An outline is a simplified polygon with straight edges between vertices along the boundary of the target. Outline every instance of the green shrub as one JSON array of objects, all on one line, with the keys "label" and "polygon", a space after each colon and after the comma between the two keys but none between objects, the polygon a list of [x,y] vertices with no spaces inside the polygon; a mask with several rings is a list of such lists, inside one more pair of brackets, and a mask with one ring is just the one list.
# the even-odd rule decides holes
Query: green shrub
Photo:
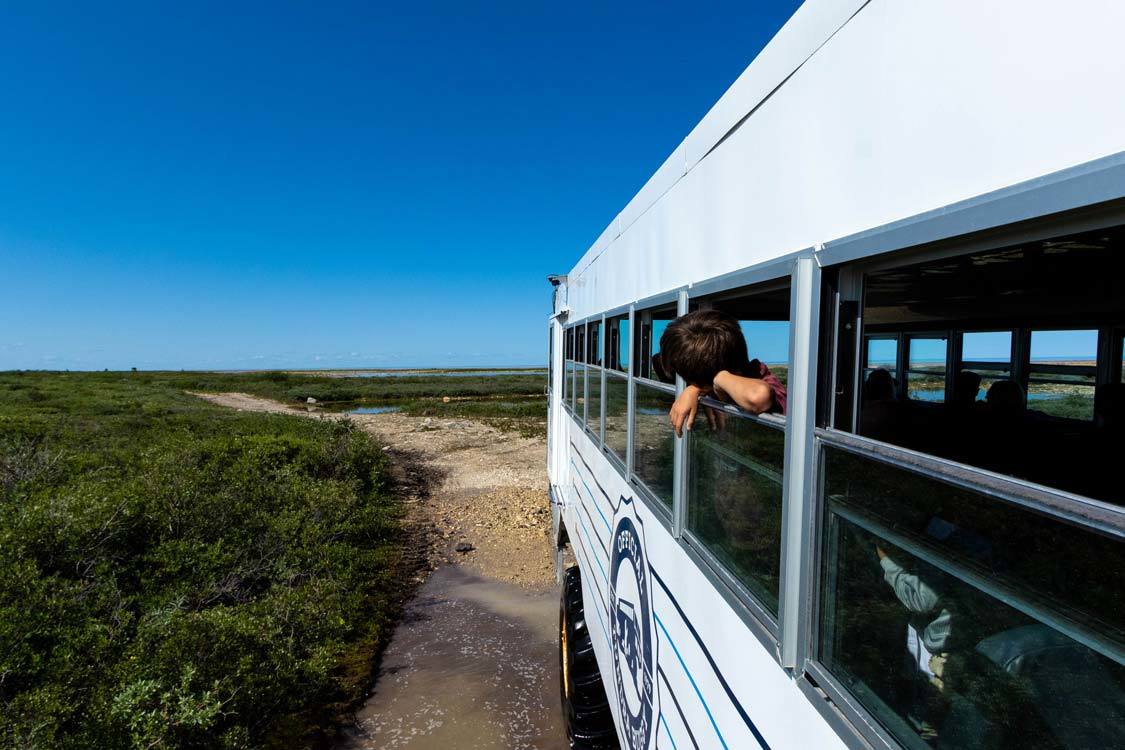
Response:
[{"label": "green shrub", "polygon": [[[240,414],[208,405],[159,379],[142,374],[0,374],[0,692],[0,748],[251,748],[269,743],[278,726],[319,720],[326,707],[356,701],[369,680],[373,657],[392,621],[401,585],[395,575],[400,543],[400,509],[387,488],[384,455],[365,434],[344,424],[273,415]],[[45,398],[33,404],[9,387],[17,379],[32,381]]]}]

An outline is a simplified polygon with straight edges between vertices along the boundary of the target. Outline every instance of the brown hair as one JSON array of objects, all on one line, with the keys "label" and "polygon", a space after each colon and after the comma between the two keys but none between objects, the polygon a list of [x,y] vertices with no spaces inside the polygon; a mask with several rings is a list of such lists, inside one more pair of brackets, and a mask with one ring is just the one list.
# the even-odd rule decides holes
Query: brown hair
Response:
[{"label": "brown hair", "polygon": [[739,373],[748,370],[749,364],[747,344],[737,320],[728,314],[713,308],[691,312],[672,321],[662,334],[660,341],[661,364],[668,372],[680,375],[689,384],[700,386],[710,386],[716,374],[723,370]]}]

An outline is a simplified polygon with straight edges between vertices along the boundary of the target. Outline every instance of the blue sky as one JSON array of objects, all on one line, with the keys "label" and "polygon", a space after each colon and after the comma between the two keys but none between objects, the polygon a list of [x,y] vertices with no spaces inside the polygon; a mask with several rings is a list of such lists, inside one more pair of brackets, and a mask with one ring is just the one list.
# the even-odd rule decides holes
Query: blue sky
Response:
[{"label": "blue sky", "polygon": [[0,302],[0,369],[343,367],[539,364],[545,357],[545,320],[549,307],[548,273],[565,272],[800,3],[653,4],[421,3],[410,4],[43,3],[0,8],[0,261],[5,277]]}]

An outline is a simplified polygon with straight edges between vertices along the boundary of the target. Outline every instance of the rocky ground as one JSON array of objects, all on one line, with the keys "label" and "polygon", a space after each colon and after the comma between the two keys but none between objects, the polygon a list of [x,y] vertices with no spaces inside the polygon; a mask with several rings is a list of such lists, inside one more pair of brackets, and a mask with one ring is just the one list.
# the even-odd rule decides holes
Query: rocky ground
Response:
[{"label": "rocky ground", "polygon": [[349,419],[377,437],[392,460],[397,485],[409,507],[408,518],[421,559],[420,585],[384,655],[380,675],[343,748],[429,748],[443,746],[480,749],[535,748],[542,750],[565,746],[559,719],[556,645],[557,601],[545,467],[546,441],[499,430],[474,420],[408,416],[396,413],[352,415],[333,414],[314,407],[296,408],[243,393],[196,394],[210,401],[236,409],[297,414],[319,419]]}]

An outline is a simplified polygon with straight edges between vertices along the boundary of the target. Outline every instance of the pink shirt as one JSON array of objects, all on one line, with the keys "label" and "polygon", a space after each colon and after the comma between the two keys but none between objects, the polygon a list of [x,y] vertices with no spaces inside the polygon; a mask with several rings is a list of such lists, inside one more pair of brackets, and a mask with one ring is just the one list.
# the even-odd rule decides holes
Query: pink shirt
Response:
[{"label": "pink shirt", "polygon": [[785,387],[776,376],[772,374],[768,367],[757,359],[750,361],[749,371],[746,376],[762,380],[769,386],[773,399],[773,406],[766,412],[785,415],[787,407],[787,393]]}]

